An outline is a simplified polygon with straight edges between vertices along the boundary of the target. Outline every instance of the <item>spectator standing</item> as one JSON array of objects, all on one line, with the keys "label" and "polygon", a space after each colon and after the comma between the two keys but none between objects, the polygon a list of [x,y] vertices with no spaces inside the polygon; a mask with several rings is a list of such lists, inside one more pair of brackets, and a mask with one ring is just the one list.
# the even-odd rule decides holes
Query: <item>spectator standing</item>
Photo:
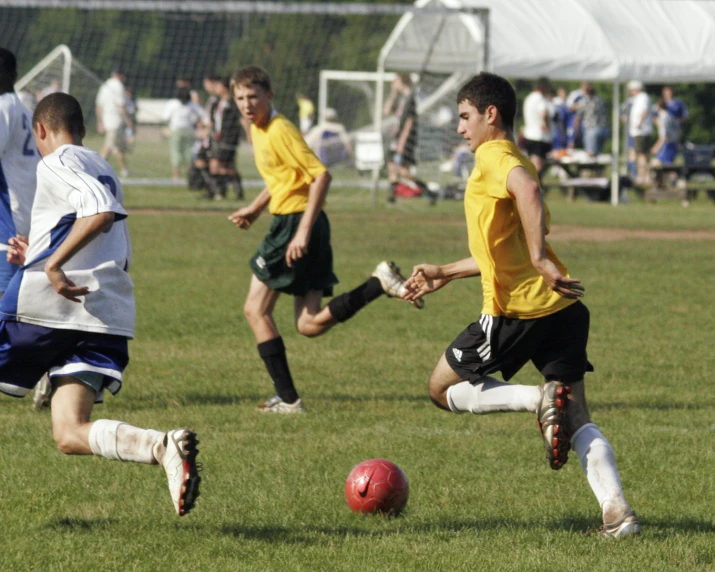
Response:
[{"label": "spectator standing", "polygon": [[569,92],[566,99],[567,113],[566,123],[567,137],[567,148],[572,149],[581,146],[582,133],[577,128],[576,124],[575,124],[577,111],[580,101],[585,95],[580,87]]},{"label": "spectator standing", "polygon": [[105,160],[112,154],[116,155],[122,177],[128,176],[129,172],[126,165],[125,154],[127,150],[126,133],[127,128],[133,129],[134,126],[126,110],[125,75],[120,69],[114,68],[110,78],[103,83],[98,92],[96,99],[97,128],[99,133],[105,135],[105,140],[100,154]]},{"label": "spectator standing", "polygon": [[195,139],[195,128],[201,121],[204,116],[204,112],[202,108],[191,101],[191,95],[189,87],[178,87],[175,98],[168,101],[164,111],[164,119],[168,122],[170,159],[172,167],[172,176],[175,181],[181,179],[181,167],[191,165],[192,149]]},{"label": "spectator standing", "polygon": [[647,184],[649,179],[648,172],[648,153],[650,149],[650,140],[653,130],[653,122],[650,110],[650,98],[644,90],[643,83],[637,80],[631,80],[627,86],[632,99],[632,103],[629,116],[629,135],[633,137],[637,176],[636,177],[636,184]]},{"label": "spectator standing", "polygon": [[610,133],[607,109],[604,101],[595,92],[594,87],[587,82],[582,84],[581,88],[584,94],[583,98],[578,102],[577,114],[575,126],[577,131],[582,127],[584,147],[588,154],[593,157],[601,153],[604,144]]},{"label": "spectator standing", "polygon": [[[236,152],[239,142],[243,121],[240,113],[230,93],[228,79],[222,78],[215,84],[215,90],[218,100],[213,109],[211,118],[212,124],[212,138],[209,155],[210,156],[209,169],[211,184],[209,190],[214,200],[221,200],[225,198],[228,184],[234,185],[236,198],[241,201],[244,197],[241,177],[235,166]],[[247,131],[248,127],[246,123],[242,130]]]},{"label": "spectator standing", "polygon": [[660,98],[657,103],[657,128],[658,138],[651,150],[653,157],[653,164],[658,165],[672,165],[677,154],[680,135],[680,127],[676,119],[670,112],[664,99]]},{"label": "spectator standing", "polygon": [[525,148],[530,159],[540,176],[544,168],[547,154],[552,149],[552,131],[551,127],[552,107],[548,99],[551,91],[551,86],[547,78],[539,78],[534,85],[531,93],[525,98],[523,106]]},{"label": "spectator standing", "polygon": [[301,133],[304,137],[310,130],[313,125],[315,116],[315,107],[311,99],[302,93],[296,93],[296,100],[299,111],[299,126]]},{"label": "spectator standing", "polygon": [[391,154],[388,164],[388,175],[390,186],[388,202],[392,204],[396,201],[397,186],[401,178],[417,186],[423,196],[429,198],[432,205],[436,203],[437,194],[429,190],[426,184],[415,176],[412,170],[416,165],[416,155],[418,139],[418,119],[414,88],[410,74],[397,74],[391,85],[391,92],[383,110],[384,115],[388,115],[394,112],[397,121],[395,126],[394,139],[391,145]]},{"label": "spectator standing", "polygon": [[553,111],[552,116],[552,148],[555,154],[561,155],[565,154],[568,146],[567,144],[566,125],[568,113],[568,108],[566,104],[567,93],[565,87],[559,87],[556,91],[556,96],[552,98],[551,102]]}]

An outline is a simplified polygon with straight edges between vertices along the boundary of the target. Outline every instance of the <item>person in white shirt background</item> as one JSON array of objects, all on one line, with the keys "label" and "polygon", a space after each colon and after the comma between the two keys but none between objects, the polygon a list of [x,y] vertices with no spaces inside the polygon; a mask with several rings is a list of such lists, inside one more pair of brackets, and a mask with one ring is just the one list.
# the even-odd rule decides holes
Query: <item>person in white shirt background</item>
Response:
[{"label": "person in white shirt background", "polygon": [[636,184],[647,184],[649,180],[648,167],[648,154],[650,150],[650,141],[653,130],[653,121],[651,111],[650,98],[644,90],[643,82],[636,80],[632,80],[627,85],[631,101],[628,124],[628,133],[633,139],[637,173]]},{"label": "person in white shirt background", "polygon": [[112,154],[116,155],[120,170],[120,174],[123,178],[129,175],[126,162],[126,153],[128,149],[126,138],[126,130],[135,128],[126,108],[125,74],[119,69],[115,67],[110,78],[103,83],[98,92],[96,99],[97,128],[99,133],[105,135],[105,140],[101,152],[101,156],[106,159]]},{"label": "person in white shirt background", "polygon": [[173,179],[178,181],[181,177],[181,166],[190,166],[192,159],[192,148],[196,138],[195,127],[205,119],[204,110],[191,100],[191,90],[186,86],[178,88],[175,97],[167,102],[164,112],[164,119],[168,122],[169,134],[169,148]]},{"label": "person in white shirt background", "polygon": [[553,113],[549,98],[551,94],[551,86],[548,78],[539,78],[534,85],[532,91],[525,99],[523,105],[524,127],[523,133],[525,140],[526,153],[540,176],[545,166],[546,157],[551,148],[553,134],[552,133],[551,120]]}]

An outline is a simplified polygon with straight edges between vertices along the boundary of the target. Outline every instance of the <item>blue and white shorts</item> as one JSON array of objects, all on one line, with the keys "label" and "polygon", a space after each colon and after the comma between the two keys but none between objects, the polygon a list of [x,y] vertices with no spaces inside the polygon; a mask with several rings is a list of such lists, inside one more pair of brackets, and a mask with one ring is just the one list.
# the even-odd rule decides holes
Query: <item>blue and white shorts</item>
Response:
[{"label": "blue and white shorts", "polygon": [[114,395],[121,389],[123,372],[129,362],[128,349],[128,338],[116,335],[48,328],[36,325],[11,321],[0,321],[0,392],[16,397],[22,397],[29,393],[44,374],[49,373],[51,379],[61,376],[75,377],[96,391],[96,403],[102,403],[105,387]]}]

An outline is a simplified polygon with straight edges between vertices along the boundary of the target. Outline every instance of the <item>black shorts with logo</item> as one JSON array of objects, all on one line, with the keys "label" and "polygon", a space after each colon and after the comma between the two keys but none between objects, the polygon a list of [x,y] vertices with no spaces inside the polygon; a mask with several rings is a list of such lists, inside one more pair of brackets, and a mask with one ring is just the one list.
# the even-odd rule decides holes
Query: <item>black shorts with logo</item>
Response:
[{"label": "black shorts with logo", "polygon": [[333,272],[333,259],[330,241],[330,224],[326,212],[321,212],[314,223],[306,254],[288,267],[285,258],[288,245],[293,238],[304,213],[297,213],[274,216],[269,232],[250,261],[250,265],[254,275],[272,290],[297,296],[305,296],[309,290],[322,290],[324,296],[333,296],[333,286],[339,282],[337,277]]},{"label": "black shorts with logo", "polygon": [[509,381],[528,361],[532,361],[535,366],[547,380],[557,380],[569,383],[583,379],[585,372],[594,370],[587,358],[586,349],[588,337],[590,316],[586,306],[578,301],[549,316],[528,320],[511,319],[483,314],[478,322],[471,323],[454,341],[445,352],[447,361],[453,370],[465,380],[477,382],[484,376],[500,371],[504,379]]},{"label": "black shorts with logo", "polygon": [[527,154],[529,156],[535,155],[543,159],[545,159],[547,155],[551,150],[552,146],[550,142],[525,139],[524,143]]}]

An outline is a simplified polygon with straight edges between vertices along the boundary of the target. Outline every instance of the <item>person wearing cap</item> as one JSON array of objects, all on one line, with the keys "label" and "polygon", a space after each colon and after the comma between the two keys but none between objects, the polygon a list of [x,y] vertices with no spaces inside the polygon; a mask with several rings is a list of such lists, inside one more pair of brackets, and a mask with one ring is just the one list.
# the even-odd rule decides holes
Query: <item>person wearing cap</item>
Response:
[{"label": "person wearing cap", "polygon": [[637,80],[633,80],[626,84],[631,98],[631,106],[628,123],[628,133],[633,139],[633,144],[636,157],[636,166],[637,170],[636,183],[642,185],[648,183],[648,153],[650,149],[650,140],[653,130],[650,99],[644,88],[643,83]]},{"label": "person wearing cap", "polygon": [[114,68],[110,78],[105,81],[99,89],[96,100],[97,131],[106,137],[100,153],[105,160],[112,154],[116,155],[120,170],[120,174],[123,178],[129,175],[126,163],[125,155],[128,149],[126,137],[126,130],[135,128],[126,108],[126,93],[124,83],[125,75],[121,69]]}]

